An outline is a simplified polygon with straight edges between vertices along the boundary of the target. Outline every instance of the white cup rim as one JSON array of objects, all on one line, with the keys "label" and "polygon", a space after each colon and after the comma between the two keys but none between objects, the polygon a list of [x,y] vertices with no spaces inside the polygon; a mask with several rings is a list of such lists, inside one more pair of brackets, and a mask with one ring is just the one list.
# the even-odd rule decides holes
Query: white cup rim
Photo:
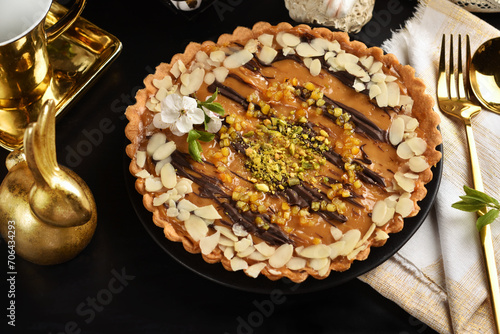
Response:
[{"label": "white cup rim", "polygon": [[[23,24],[22,26],[15,29],[8,38],[0,34],[0,46],[4,46],[16,41],[25,36],[30,32],[44,20],[50,9],[53,0],[16,0],[15,2],[11,0],[0,0],[0,10],[7,8],[6,6],[13,6],[12,3],[20,4],[20,3],[24,2],[25,4],[29,2],[32,7],[30,8],[31,12],[27,12],[26,15],[21,15],[15,18],[17,20],[21,20]],[[14,11],[11,7],[7,7],[12,11]],[[9,15],[8,13],[3,15]]]}]

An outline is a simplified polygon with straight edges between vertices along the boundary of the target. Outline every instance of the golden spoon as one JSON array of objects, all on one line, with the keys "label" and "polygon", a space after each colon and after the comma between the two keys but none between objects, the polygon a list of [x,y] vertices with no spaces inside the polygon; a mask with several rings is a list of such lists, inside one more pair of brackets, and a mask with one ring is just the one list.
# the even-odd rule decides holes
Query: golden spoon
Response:
[{"label": "golden spoon", "polygon": [[469,70],[469,78],[472,91],[482,105],[486,108],[500,115],[500,37],[488,40],[477,49],[472,58]]}]

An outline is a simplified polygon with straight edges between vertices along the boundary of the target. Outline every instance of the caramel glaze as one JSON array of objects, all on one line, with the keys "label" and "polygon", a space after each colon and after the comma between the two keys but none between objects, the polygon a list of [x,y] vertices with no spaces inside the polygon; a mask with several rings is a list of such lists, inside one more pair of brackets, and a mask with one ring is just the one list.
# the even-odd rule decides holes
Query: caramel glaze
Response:
[{"label": "caramel glaze", "polygon": [[[356,175],[363,185],[358,189],[353,189],[352,185],[341,180],[344,173],[342,156],[333,147],[322,155],[329,161],[315,173],[343,183],[352,193],[348,198],[339,198],[347,204],[345,212],[312,211],[307,225],[301,224],[297,216],[293,216],[285,221],[284,225],[269,224],[271,216],[278,213],[284,199],[291,206],[310,207],[312,201],[325,199],[328,185],[303,182],[276,193],[260,193],[259,202],[268,208],[265,214],[249,211],[242,213],[237,210],[230,194],[240,185],[254,192],[253,184],[248,181],[251,176],[245,165],[246,156],[242,154],[243,148],[232,142],[230,154],[225,165],[234,178],[229,182],[220,182],[220,172],[215,166],[214,153],[220,150],[217,139],[210,143],[201,143],[204,157],[204,163],[197,163],[180,153],[175,153],[172,162],[179,175],[192,180],[194,193],[187,195],[187,199],[198,205],[215,204],[223,218],[220,223],[228,225],[239,223],[256,238],[275,244],[291,243],[297,246],[310,246],[317,237],[326,245],[335,241],[330,232],[330,226],[334,225],[344,232],[356,228],[364,235],[372,223],[369,213],[377,201],[388,196],[384,188],[392,183],[394,173],[401,163],[395,149],[387,140],[387,132],[394,111],[384,111],[373,105],[365,94],[360,94],[347,85],[354,80],[347,72],[333,74],[325,69],[314,78],[300,60],[291,56],[277,58],[271,65],[263,65],[255,58],[244,66],[231,70],[224,84],[219,83],[208,86],[204,83],[195,95],[202,101],[217,89],[220,93],[217,99],[224,107],[226,115],[235,115],[245,120],[242,131],[252,131],[263,120],[258,117],[247,117],[246,112],[249,106],[248,98],[253,92],[265,101],[264,91],[274,82],[281,83],[290,78],[297,78],[302,86],[308,81],[313,83],[323,91],[326,103],[337,106],[348,112],[356,126],[353,136],[362,141],[361,150],[353,160],[363,169]],[[345,140],[344,132],[327,113],[318,114],[309,110],[306,116],[312,131],[325,130],[332,142]],[[292,110],[300,110],[303,100],[298,96],[295,100],[267,101],[279,114],[293,119]],[[179,152],[188,152],[185,137],[176,137],[167,132],[168,139],[175,140]],[[380,229],[389,231],[389,224],[402,225],[402,218],[397,214],[391,222]],[[257,227],[254,221],[258,215],[267,223],[266,229]],[[182,223],[171,222],[177,230],[183,230]],[[143,124],[150,124],[152,119],[143,119]],[[148,157],[149,169],[155,171]],[[144,137],[142,147],[146,145],[148,139]]]}]

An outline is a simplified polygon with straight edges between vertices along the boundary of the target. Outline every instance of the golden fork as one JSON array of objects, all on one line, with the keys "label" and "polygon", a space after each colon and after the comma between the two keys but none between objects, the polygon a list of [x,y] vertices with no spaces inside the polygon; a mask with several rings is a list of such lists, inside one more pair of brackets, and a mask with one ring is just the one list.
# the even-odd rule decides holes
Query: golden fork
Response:
[{"label": "golden fork", "polygon": [[[465,123],[467,142],[468,142],[474,188],[480,191],[484,191],[477,153],[471,125],[471,119],[481,111],[481,107],[471,102],[469,96],[469,90],[466,88],[467,78],[463,75],[461,35],[458,36],[457,75],[455,75],[453,48],[453,36],[450,34],[450,53],[448,75],[446,70],[445,43],[445,35],[443,35],[439,65],[439,70],[437,88],[438,105],[442,112],[452,116],[460,118]],[[497,331],[499,333],[500,319],[500,295],[497,272],[492,241],[490,226],[486,225],[480,232],[490,292],[492,310]],[[469,36],[466,34],[466,73],[468,73],[471,57]],[[485,210],[477,212],[479,215],[483,215]]]}]

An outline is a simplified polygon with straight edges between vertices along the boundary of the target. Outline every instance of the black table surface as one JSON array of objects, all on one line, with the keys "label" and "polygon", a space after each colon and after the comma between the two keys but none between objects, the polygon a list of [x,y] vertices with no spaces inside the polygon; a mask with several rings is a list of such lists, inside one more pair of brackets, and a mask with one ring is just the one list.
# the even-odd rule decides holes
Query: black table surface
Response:
[{"label": "black table surface", "polygon": [[[272,294],[258,294],[230,288],[208,280],[181,265],[156,244],[140,222],[131,202],[127,186],[128,178],[124,156],[126,141],[123,130],[127,122],[123,114],[127,106],[133,103],[136,91],[141,88],[143,79],[161,62],[168,62],[175,53],[181,52],[190,41],[215,40],[221,33],[232,32],[236,26],[250,27],[259,20],[276,24],[284,21],[292,23],[282,0],[217,0],[197,16],[177,14],[167,4],[168,0],[152,0],[134,1],[107,0],[103,1],[89,1],[82,16],[119,38],[123,44],[123,51],[118,58],[57,124],[57,151],[59,164],[70,166],[86,181],[95,196],[98,212],[98,225],[92,241],[80,255],[66,263],[53,266],[39,266],[16,257],[15,306],[15,327],[8,326],[7,251],[6,243],[0,239],[2,254],[1,305],[0,332],[7,333],[270,333],[434,333],[432,329],[356,278],[338,286],[315,292],[287,295],[274,290]],[[413,14],[417,1],[388,0],[376,2],[373,18],[360,33],[352,36],[370,45],[380,45]],[[499,28],[500,24],[497,14],[481,14],[482,18]],[[84,143],[87,149],[79,153],[79,161],[75,163],[74,153]],[[89,141],[88,133],[100,133],[93,142]],[[0,160],[4,161],[8,151],[0,150]],[[0,172],[2,178],[7,174],[6,168],[2,164]],[[67,5],[71,1],[59,1]]]}]

